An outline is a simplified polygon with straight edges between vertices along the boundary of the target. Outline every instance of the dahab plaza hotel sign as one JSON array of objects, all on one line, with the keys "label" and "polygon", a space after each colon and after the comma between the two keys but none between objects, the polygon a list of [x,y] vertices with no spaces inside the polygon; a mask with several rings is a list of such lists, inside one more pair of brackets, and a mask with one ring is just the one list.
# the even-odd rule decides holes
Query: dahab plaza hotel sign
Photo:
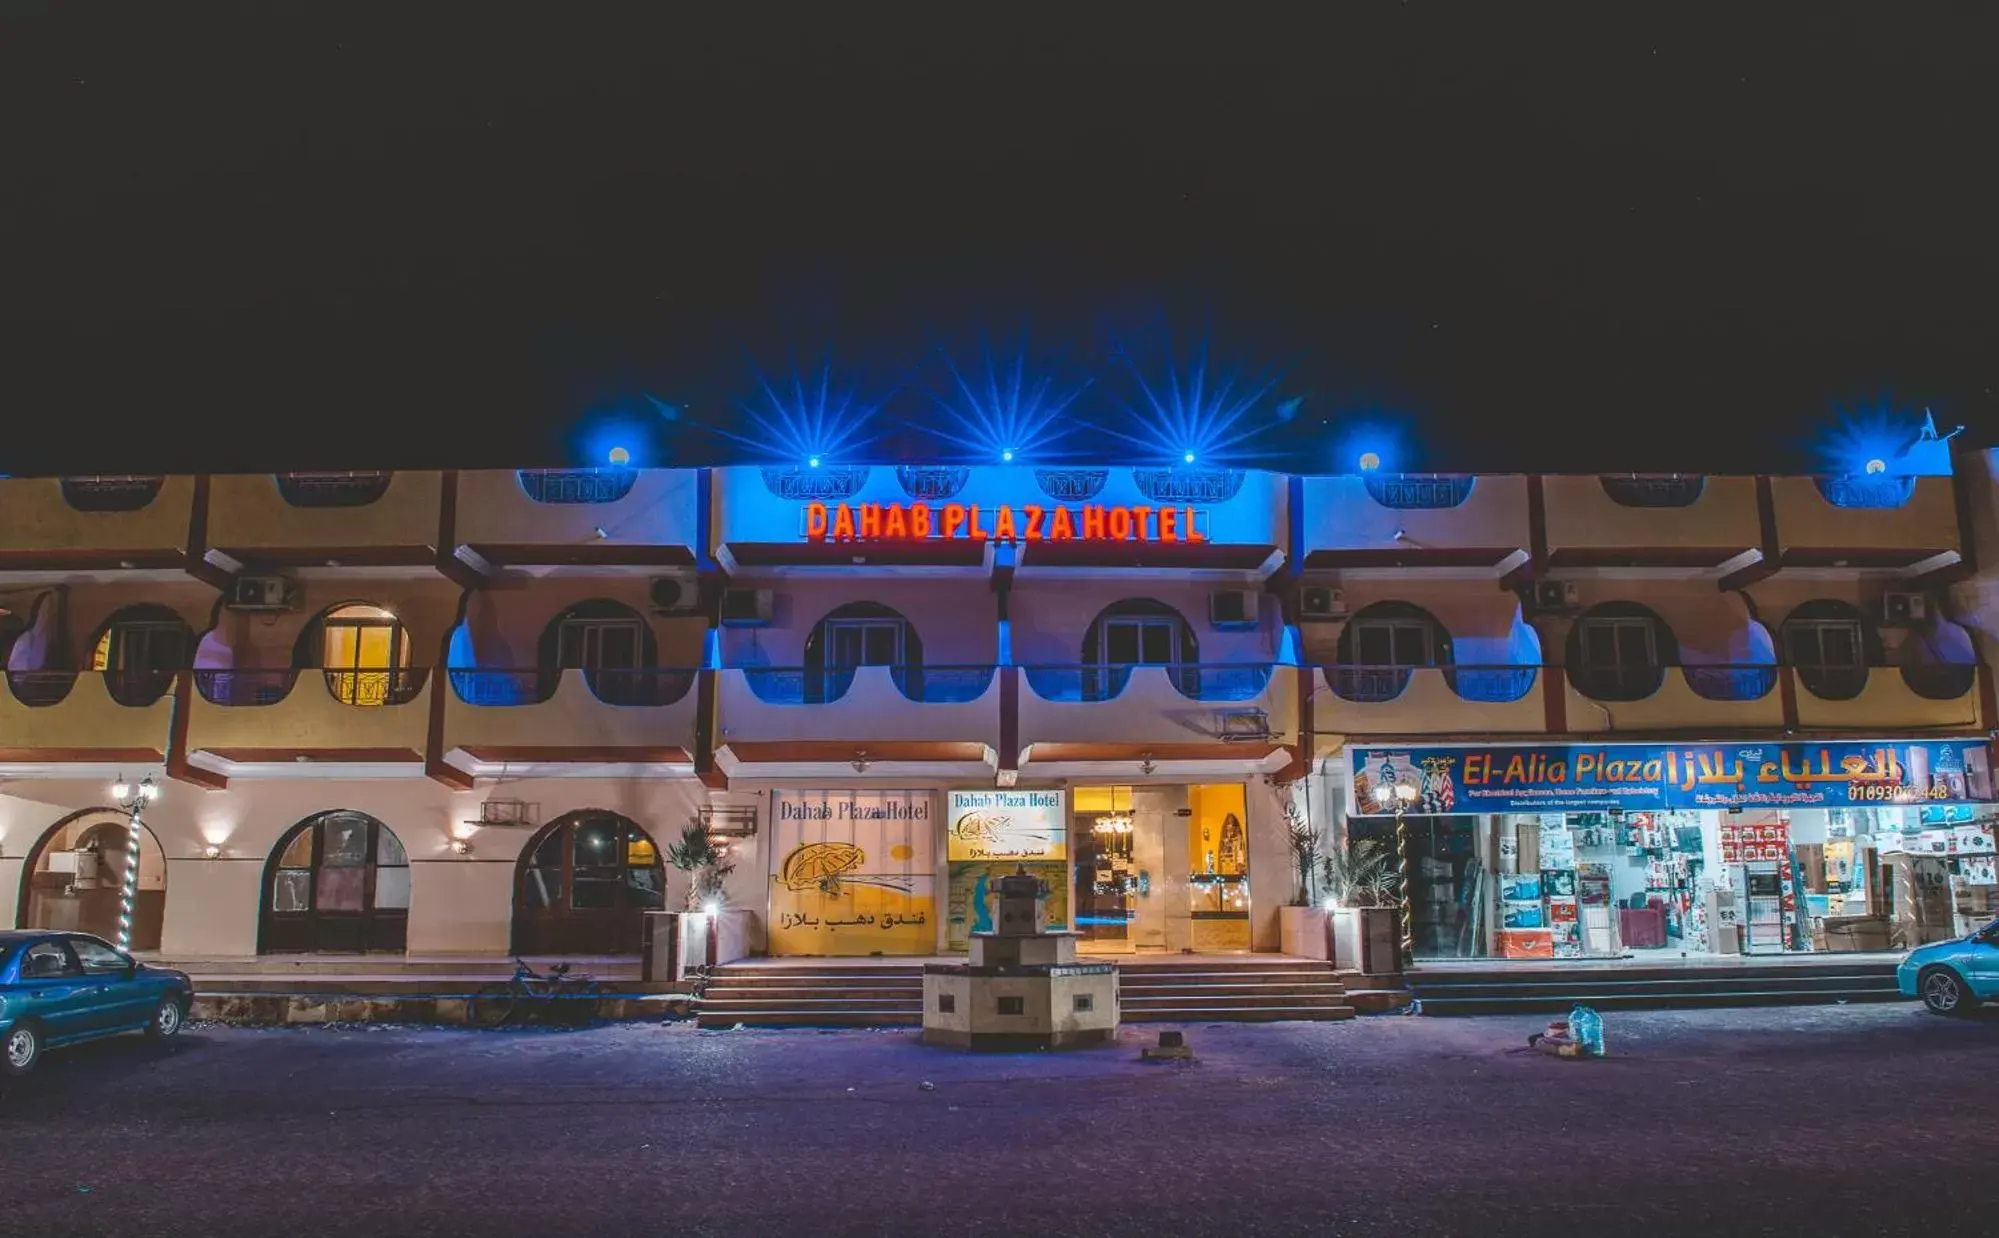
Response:
[{"label": "dahab plaza hotel sign", "polygon": [[961,540],[1034,543],[1038,542],[1091,541],[1200,544],[1208,541],[1208,511],[1190,506],[1126,504],[1027,504],[829,503],[814,501],[804,507],[804,536],[811,542]]}]

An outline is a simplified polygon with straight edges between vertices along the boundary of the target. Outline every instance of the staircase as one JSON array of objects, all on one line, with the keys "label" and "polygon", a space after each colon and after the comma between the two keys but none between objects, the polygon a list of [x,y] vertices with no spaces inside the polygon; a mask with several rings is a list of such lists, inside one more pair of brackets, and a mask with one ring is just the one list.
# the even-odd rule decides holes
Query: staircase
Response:
[{"label": "staircase", "polygon": [[1252,958],[1241,963],[1218,964],[1212,961],[1148,961],[1124,964],[1120,969],[1121,1012],[1124,1022],[1257,1021],[1296,1020],[1326,1021],[1353,1018],[1356,1012],[1347,1001],[1343,983],[1329,963],[1308,960]]},{"label": "staircase", "polygon": [[1903,1000],[1895,985],[1896,960],[1871,959],[1840,962],[1835,956],[1825,961],[1691,966],[1452,967],[1423,966],[1408,972],[1407,981],[1426,1016],[1525,1013],[1563,1013],[1579,1003],[1603,1010],[1629,1010],[1830,1004]]},{"label": "staircase", "polygon": [[765,965],[726,965],[716,969],[697,1007],[697,1026],[703,1029],[750,1027],[868,1027],[920,1025],[922,1009],[922,963],[862,965],[831,960]]},{"label": "staircase", "polygon": [[[861,965],[829,960],[718,967],[698,1006],[697,1023],[700,1028],[761,1027],[852,1027],[917,1026],[922,1014],[922,964]],[[1120,960],[1121,1009],[1124,1022],[1334,1020],[1354,1017],[1339,977],[1327,963],[1304,960],[1250,958],[1239,961]]]}]

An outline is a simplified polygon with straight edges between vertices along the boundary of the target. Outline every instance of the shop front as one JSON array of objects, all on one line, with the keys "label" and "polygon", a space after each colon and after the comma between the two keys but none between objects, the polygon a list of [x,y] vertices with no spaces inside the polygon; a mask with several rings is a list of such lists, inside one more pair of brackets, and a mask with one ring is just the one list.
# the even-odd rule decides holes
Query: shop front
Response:
[{"label": "shop front", "polygon": [[1414,957],[1418,959],[1675,959],[1904,949],[1961,934],[1999,914],[1999,884],[1994,875],[1994,799],[1989,747],[1981,740],[1872,740],[1664,746],[1652,744],[1499,746],[1357,747],[1348,749],[1349,835],[1397,845],[1392,803],[1403,803]]},{"label": "shop front", "polygon": [[1233,953],[1252,949],[1246,796],[1241,783],[1182,786],[1088,786],[1073,790],[1069,834],[1076,925],[1083,951],[1093,953]]}]

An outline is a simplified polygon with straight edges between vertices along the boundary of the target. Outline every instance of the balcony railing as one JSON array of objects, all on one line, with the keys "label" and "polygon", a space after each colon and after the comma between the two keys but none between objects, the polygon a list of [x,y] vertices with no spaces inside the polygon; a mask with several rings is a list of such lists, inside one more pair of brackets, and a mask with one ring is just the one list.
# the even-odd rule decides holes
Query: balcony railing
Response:
[{"label": "balcony railing", "polygon": [[1342,699],[1358,703],[1379,703],[1401,698],[1417,671],[1439,670],[1454,694],[1461,700],[1485,703],[1505,703],[1522,699],[1531,691],[1537,678],[1538,667],[1506,664],[1496,665],[1450,665],[1434,667],[1334,664],[1320,668],[1331,691]]},{"label": "balcony railing", "polygon": [[1192,701],[1223,703],[1255,700],[1266,692],[1274,669],[1269,663],[1189,664],[1028,665],[1021,668],[1031,690],[1044,701],[1095,702],[1117,699],[1126,689],[1134,670],[1143,665],[1156,667],[1179,694]]},{"label": "balcony railing", "polygon": [[308,668],[199,668],[193,672],[197,692],[210,704],[235,707],[258,707],[276,705],[287,699],[301,675],[320,670],[329,696],[342,703],[360,706],[403,705],[421,694],[428,668],[334,669]]},{"label": "balcony railing", "polygon": [[140,510],[150,505],[161,491],[166,479],[160,475],[89,475],[63,477],[60,481],[62,495],[71,508],[84,512],[128,512]]},{"label": "balcony railing", "polygon": [[[753,695],[762,703],[777,705],[831,704],[842,700],[853,686],[857,668],[748,667],[738,669]],[[930,665],[910,664],[885,667],[893,684],[903,697],[912,702],[942,704],[967,703],[980,699],[990,689],[997,667],[990,665]]]},{"label": "balcony railing", "polygon": [[1571,683],[1584,697],[1603,702],[1629,702],[1649,699],[1659,692],[1669,676],[1677,669],[1693,694],[1710,701],[1756,701],[1764,698],[1775,688],[1780,667],[1774,663],[1749,664],[1704,664],[1677,666],[1653,664],[1572,665],[1566,669]]},{"label": "balcony railing", "polygon": [[461,702],[484,707],[512,707],[543,703],[552,699],[565,674],[575,669],[601,704],[632,707],[655,707],[676,703],[685,697],[695,684],[697,671],[685,668],[450,668],[447,673],[454,693]]},{"label": "balcony railing", "polygon": [[294,507],[319,508],[338,508],[366,506],[379,500],[387,491],[393,478],[391,471],[375,470],[370,471],[290,472],[276,474],[276,485],[284,501]]},{"label": "balcony railing", "polygon": [[108,697],[116,704],[136,708],[149,707],[168,693],[179,671],[132,668],[119,670],[85,671],[55,669],[7,671],[8,688],[19,703],[32,707],[47,707],[62,703],[69,697],[79,678],[94,675],[102,679]]}]

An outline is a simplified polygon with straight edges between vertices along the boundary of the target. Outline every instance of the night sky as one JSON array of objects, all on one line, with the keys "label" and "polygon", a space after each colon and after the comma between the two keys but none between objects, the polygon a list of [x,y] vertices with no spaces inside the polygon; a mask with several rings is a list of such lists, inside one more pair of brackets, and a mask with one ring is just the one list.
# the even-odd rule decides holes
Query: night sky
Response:
[{"label": "night sky", "polygon": [[926,438],[947,355],[967,366],[1020,345],[1090,423],[1134,427],[1135,382],[1208,345],[1211,372],[1263,390],[1235,458],[1310,472],[1350,468],[1356,442],[1382,442],[1394,467],[1474,470],[1777,470],[1814,467],[1812,449],[1839,420],[1922,411],[1984,443],[1999,422],[1999,6],[1973,3],[1508,4],[661,4],[612,23],[605,5],[300,5],[83,7],[0,0],[0,30],[0,472],[153,471],[570,463],[619,434],[647,464],[757,458],[713,427],[742,431],[757,377],[832,362],[836,388],[882,404],[870,457],[967,450]]}]

